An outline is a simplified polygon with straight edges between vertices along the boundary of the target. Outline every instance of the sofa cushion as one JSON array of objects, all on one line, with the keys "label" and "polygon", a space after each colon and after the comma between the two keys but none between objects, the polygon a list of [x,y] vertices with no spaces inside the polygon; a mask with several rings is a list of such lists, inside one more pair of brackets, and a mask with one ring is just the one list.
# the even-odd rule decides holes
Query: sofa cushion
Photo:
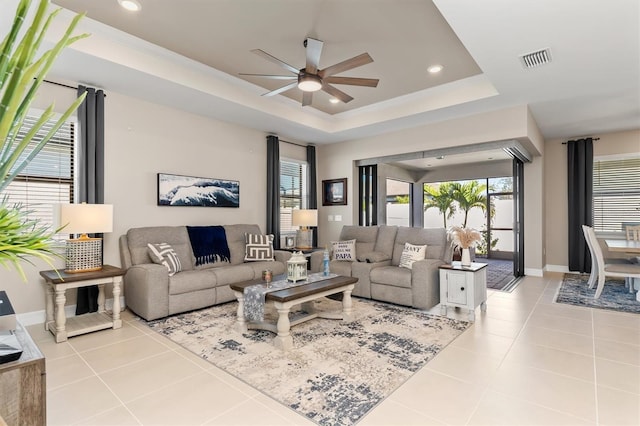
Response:
[{"label": "sofa cushion", "polygon": [[195,291],[207,289],[215,287],[217,283],[216,276],[211,272],[214,270],[199,270],[183,271],[169,278],[169,294],[171,295],[187,293]]},{"label": "sofa cushion", "polygon": [[[370,227],[350,225],[344,225],[339,237],[339,241],[356,240],[356,245],[355,247],[356,253],[369,253],[376,251],[375,246],[379,227],[375,226]],[[388,254],[392,254],[390,250]]]},{"label": "sofa cushion", "polygon": [[245,262],[256,261],[274,261],[273,244],[274,236],[271,234],[267,235],[257,234],[245,234],[245,255],[244,260]]},{"label": "sofa cushion", "polygon": [[127,231],[127,243],[131,256],[131,261],[132,265],[145,264],[153,263],[149,253],[148,246],[149,242],[153,244],[164,243],[170,244],[173,249],[176,253],[180,261],[183,271],[193,269],[194,259],[186,228],[185,226],[160,226],[156,227],[149,227],[133,228]]},{"label": "sofa cushion", "polygon": [[231,264],[236,265],[244,263],[245,251],[245,234],[262,234],[262,233],[258,225],[252,224],[236,224],[232,225],[224,225],[227,237],[227,242],[231,256]]},{"label": "sofa cushion", "polygon": [[216,279],[216,286],[222,286],[230,284],[254,279],[255,275],[254,271],[249,265],[242,264],[240,265],[229,265],[218,268],[210,269],[211,273],[215,275]]},{"label": "sofa cushion", "polygon": [[150,256],[153,262],[164,266],[167,268],[169,276],[172,276],[176,273],[181,271],[182,269],[180,261],[176,253],[173,249],[170,244],[164,243],[159,243],[155,244],[149,243],[148,248]]},{"label": "sofa cushion", "polygon": [[399,227],[396,236],[391,264],[397,266],[400,264],[400,258],[404,249],[405,242],[416,245],[427,245],[425,258],[432,259],[439,259],[444,260],[446,250],[448,245],[446,231],[444,228],[426,228],[404,227]]},{"label": "sofa cushion", "polygon": [[330,261],[330,272],[339,275],[348,276],[352,276],[352,266],[353,262],[337,261]]},{"label": "sofa cushion", "polygon": [[332,242],[332,260],[343,261],[356,261],[356,240],[352,238],[352,240]]},{"label": "sofa cushion", "polygon": [[405,243],[405,246],[401,255],[399,266],[405,268],[412,269],[412,264],[416,261],[425,259],[425,257],[427,246],[425,245],[414,245],[409,243]]},{"label": "sofa cushion", "polygon": [[412,271],[406,268],[402,268],[395,266],[383,266],[371,269],[370,277],[371,283],[383,284],[396,287],[411,288]]},{"label": "sofa cushion", "polygon": [[380,225],[378,230],[377,237],[375,243],[374,251],[377,252],[388,253],[389,259],[392,257],[398,226]]}]

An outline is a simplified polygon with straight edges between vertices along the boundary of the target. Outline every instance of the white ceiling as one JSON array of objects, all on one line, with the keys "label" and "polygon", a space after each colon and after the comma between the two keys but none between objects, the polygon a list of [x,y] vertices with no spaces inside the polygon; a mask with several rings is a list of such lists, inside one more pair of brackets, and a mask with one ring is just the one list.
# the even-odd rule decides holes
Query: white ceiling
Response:
[{"label": "white ceiling", "polygon": [[[134,15],[121,9],[116,0],[53,0],[57,4],[74,11],[89,11],[82,25],[92,36],[67,49],[50,75],[61,80],[86,83],[274,133],[286,139],[321,144],[353,139],[516,105],[528,105],[545,139],[566,138],[640,128],[640,3],[636,0],[522,0],[514,3],[503,0],[241,0],[139,0],[143,10]],[[351,103],[334,106],[327,103],[328,96],[316,95],[312,107],[300,107],[298,89],[270,98],[260,96],[275,85],[263,79],[242,80],[237,73],[281,73],[279,68],[249,51],[258,47],[296,67],[304,67],[303,40],[308,36],[324,40],[321,68],[368,51],[375,62],[347,72],[346,76],[380,78],[379,88],[339,86],[355,98]],[[553,62],[534,69],[523,69],[518,55],[549,47]],[[444,72],[434,77],[425,71],[433,62],[444,65]]]}]

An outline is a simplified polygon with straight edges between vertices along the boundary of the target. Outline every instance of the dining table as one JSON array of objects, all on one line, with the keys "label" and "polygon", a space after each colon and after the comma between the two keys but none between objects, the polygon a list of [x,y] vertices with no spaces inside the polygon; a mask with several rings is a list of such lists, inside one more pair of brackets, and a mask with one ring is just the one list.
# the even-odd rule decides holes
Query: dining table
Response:
[{"label": "dining table", "polygon": [[606,239],[605,242],[607,246],[609,251],[614,252],[622,252],[632,254],[636,254],[640,255],[640,241],[629,240],[623,239]]},{"label": "dining table", "polygon": [[[631,255],[638,255],[638,261],[640,261],[640,241],[621,239],[605,239],[605,242],[609,251],[619,253],[625,253]],[[636,291],[636,300],[640,302],[640,279],[634,278],[636,279],[632,279],[632,283],[633,287]]]}]

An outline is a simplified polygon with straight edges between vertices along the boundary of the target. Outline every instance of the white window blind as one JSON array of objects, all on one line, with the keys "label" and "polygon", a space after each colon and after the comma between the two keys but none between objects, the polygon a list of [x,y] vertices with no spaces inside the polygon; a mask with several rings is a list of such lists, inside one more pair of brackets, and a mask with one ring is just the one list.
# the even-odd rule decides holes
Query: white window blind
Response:
[{"label": "white window blind", "polygon": [[291,225],[292,209],[307,208],[308,204],[307,177],[307,164],[303,162],[298,162],[290,160],[280,160],[280,232],[285,234],[296,231],[298,228]]},{"label": "white window blind", "polygon": [[[53,216],[52,205],[56,203],[66,203],[73,202],[74,174],[74,148],[76,123],[70,120],[63,124],[40,152],[20,173],[9,185],[0,196],[7,196],[9,204],[22,204],[29,213],[27,218],[40,220],[41,224],[47,226],[53,224]],[[53,119],[44,125],[32,140],[23,157],[29,154],[55,124]],[[28,115],[25,120],[23,125],[18,134],[18,139],[23,138],[37,121],[39,117]]]},{"label": "white window blind", "polygon": [[594,159],[593,180],[593,198],[594,230],[604,232],[624,232],[627,224],[640,224],[640,157],[633,158],[610,160],[602,160]]}]

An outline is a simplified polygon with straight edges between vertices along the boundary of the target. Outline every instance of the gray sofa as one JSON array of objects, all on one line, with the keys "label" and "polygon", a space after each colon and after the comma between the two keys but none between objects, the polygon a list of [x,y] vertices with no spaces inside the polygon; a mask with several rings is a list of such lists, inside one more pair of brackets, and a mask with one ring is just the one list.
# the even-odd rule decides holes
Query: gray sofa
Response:
[{"label": "gray sofa", "polygon": [[[235,300],[229,284],[261,277],[263,269],[271,269],[274,275],[283,274],[286,269],[286,262],[291,256],[290,252],[274,250],[274,261],[244,262],[245,250],[245,234],[262,234],[258,225],[224,225],[230,256],[230,262],[216,262],[197,266],[186,226],[168,226],[133,228],[120,237],[119,243],[122,268],[127,269],[124,278],[124,288],[125,302],[128,308],[146,320],[152,320],[187,311]],[[152,262],[148,252],[147,243],[168,243],[175,250],[183,270],[170,277],[166,267]]]},{"label": "gray sofa", "polygon": [[[346,261],[330,260],[330,271],[342,275],[357,277],[358,281],[352,295],[423,309],[429,309],[439,303],[439,266],[451,262],[452,250],[444,228],[418,228],[391,226],[344,226],[339,237],[341,241],[356,239],[356,261]],[[414,262],[411,269],[400,267],[400,258],[406,242],[416,245],[427,245],[426,259]],[[322,267],[322,252],[316,252],[311,255],[311,271],[320,271]]]}]

